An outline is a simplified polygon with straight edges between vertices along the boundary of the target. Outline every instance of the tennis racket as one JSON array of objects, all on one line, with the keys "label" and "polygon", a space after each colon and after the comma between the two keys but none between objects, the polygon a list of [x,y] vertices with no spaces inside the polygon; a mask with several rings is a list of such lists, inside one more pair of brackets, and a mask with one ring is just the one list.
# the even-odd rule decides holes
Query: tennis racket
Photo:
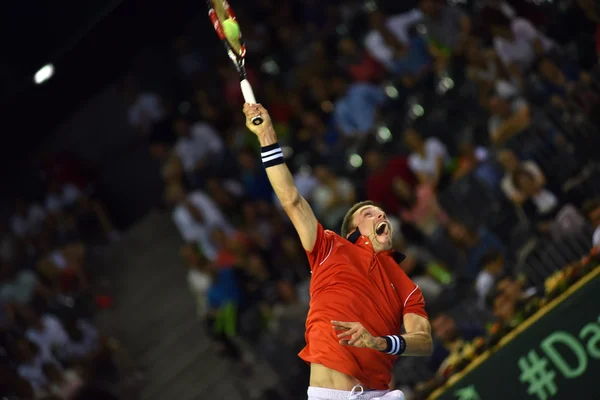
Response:
[{"label": "tennis racket", "polygon": [[[256,100],[251,86],[247,78],[245,67],[245,63],[246,49],[240,32],[239,38],[235,40],[229,40],[226,36],[223,27],[223,21],[229,19],[236,20],[235,14],[226,0],[207,0],[208,12],[211,22],[219,38],[223,44],[228,54],[235,66],[240,76],[240,85],[243,96],[246,103],[256,104]],[[259,125],[263,123],[262,116],[256,116],[250,120],[255,125]]]}]

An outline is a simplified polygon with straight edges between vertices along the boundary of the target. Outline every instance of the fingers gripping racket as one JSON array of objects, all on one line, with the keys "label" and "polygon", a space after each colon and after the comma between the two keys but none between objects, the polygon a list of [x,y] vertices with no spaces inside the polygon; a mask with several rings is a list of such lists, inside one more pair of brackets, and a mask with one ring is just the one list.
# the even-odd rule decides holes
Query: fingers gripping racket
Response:
[{"label": "fingers gripping racket", "polygon": [[[230,19],[236,22],[236,18],[231,8],[226,0],[207,0],[208,11],[211,22],[219,38],[224,45],[228,54],[235,66],[240,76],[240,84],[242,93],[246,103],[256,104],[256,100],[251,86],[247,78],[245,67],[245,63],[246,49],[242,38],[241,33],[236,37],[227,37],[223,25],[226,20]],[[262,116],[255,116],[250,121],[255,125],[259,125],[263,123]]]}]

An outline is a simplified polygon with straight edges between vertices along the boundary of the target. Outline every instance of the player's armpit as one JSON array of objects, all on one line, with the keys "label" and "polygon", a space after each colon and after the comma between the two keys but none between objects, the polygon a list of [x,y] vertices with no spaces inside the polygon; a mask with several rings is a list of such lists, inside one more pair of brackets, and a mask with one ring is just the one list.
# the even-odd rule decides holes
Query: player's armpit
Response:
[{"label": "player's armpit", "polygon": [[402,335],[406,342],[406,349],[403,355],[412,356],[430,356],[433,350],[433,344],[431,334],[431,328],[428,319],[419,315],[411,313],[406,313],[403,318],[403,322],[406,333]]}]

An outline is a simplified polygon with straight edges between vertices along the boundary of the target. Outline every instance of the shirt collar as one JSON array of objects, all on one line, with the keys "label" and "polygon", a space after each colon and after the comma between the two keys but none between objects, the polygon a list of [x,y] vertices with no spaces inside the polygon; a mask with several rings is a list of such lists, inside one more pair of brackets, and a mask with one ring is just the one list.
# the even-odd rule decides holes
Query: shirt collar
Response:
[{"label": "shirt collar", "polygon": [[[346,239],[356,245],[360,247],[368,247],[372,251],[374,251],[372,244],[369,238],[361,234],[357,227],[354,232]],[[394,250],[391,250],[380,253],[392,257],[397,264],[399,264],[406,259],[406,255],[400,252]]]}]

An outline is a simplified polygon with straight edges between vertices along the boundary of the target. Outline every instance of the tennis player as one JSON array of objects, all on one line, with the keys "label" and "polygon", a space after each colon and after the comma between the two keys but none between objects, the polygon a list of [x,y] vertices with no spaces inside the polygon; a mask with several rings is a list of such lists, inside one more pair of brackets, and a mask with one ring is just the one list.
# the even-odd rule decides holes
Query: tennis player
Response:
[{"label": "tennis player", "polygon": [[[373,203],[368,201],[356,204],[348,212],[342,224],[341,236],[324,229],[317,220],[307,201],[301,196],[286,165],[268,112],[259,104],[244,104],[247,127],[256,135],[261,145],[262,160],[272,186],[284,209],[294,225],[309,259],[312,276],[310,288],[310,309],[306,323],[306,346],[298,355],[311,366],[308,400],[380,400],[404,399],[403,393],[397,390],[390,392],[389,387],[393,365],[399,355],[426,356],[432,352],[431,332],[421,291],[406,275],[398,265],[405,257],[392,250],[392,227],[384,211]],[[257,127],[250,122],[257,115],[265,121]]]}]

